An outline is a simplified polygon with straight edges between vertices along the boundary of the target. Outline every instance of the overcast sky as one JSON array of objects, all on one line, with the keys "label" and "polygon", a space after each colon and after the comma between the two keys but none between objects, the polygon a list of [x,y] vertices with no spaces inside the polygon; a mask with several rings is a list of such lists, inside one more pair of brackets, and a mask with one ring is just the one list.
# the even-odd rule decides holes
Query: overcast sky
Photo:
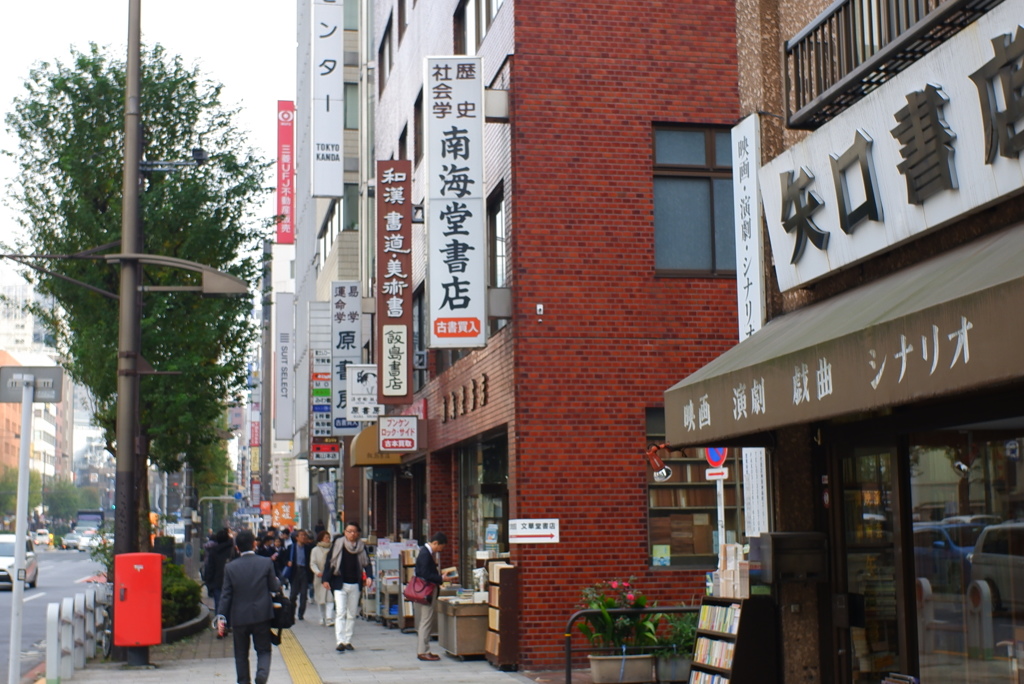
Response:
[{"label": "overcast sky", "polygon": [[[277,101],[295,99],[295,0],[142,0],[141,21],[144,45],[160,44],[171,54],[181,55],[186,65],[196,65],[211,81],[223,83],[222,100],[226,106],[243,108],[236,123],[250,134],[250,143],[267,161],[275,158]],[[69,60],[71,46],[86,52],[90,42],[109,47],[117,54],[127,55],[128,0],[46,0],[3,2],[4,36],[0,43],[0,114],[6,115],[14,98],[21,96],[30,68],[39,61]],[[0,205],[0,237],[9,238],[15,228],[9,208]],[[0,158],[0,186],[4,193],[17,168],[7,158]],[[14,151],[15,144],[0,116],[0,149]],[[0,271],[9,272],[7,260],[0,260]],[[276,182],[272,169],[266,180],[272,185]],[[268,202],[267,215],[273,215],[273,208]],[[182,149],[184,159],[190,150]]]}]

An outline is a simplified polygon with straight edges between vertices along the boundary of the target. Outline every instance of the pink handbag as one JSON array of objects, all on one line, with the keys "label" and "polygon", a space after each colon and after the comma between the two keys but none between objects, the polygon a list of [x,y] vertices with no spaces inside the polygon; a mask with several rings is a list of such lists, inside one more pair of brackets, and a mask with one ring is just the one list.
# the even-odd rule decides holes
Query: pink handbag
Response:
[{"label": "pink handbag", "polygon": [[412,602],[423,604],[429,604],[433,594],[435,585],[428,581],[419,577],[414,577],[404,588],[403,594],[406,599]]}]

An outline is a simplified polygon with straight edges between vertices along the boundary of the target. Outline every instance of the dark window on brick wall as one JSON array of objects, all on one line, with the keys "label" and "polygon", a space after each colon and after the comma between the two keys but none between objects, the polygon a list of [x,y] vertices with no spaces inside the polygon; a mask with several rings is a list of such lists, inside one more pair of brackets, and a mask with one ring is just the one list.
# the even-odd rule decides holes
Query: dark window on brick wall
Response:
[{"label": "dark window on brick wall", "polygon": [[413,127],[413,132],[414,166],[418,165],[423,156],[423,137],[424,133],[423,126],[423,93],[421,89],[414,104]]},{"label": "dark window on brick wall", "polygon": [[657,126],[653,130],[655,267],[659,275],[735,275],[735,242],[734,233],[730,133],[728,129]]}]

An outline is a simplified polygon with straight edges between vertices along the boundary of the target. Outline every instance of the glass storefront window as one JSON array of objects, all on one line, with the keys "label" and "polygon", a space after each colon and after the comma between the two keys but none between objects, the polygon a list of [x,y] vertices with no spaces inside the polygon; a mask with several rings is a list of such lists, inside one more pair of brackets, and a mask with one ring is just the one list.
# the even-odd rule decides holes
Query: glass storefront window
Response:
[{"label": "glass storefront window", "polygon": [[461,503],[460,508],[462,551],[459,568],[463,586],[469,586],[472,580],[472,570],[483,564],[477,562],[478,552],[504,553],[508,551],[508,455],[506,434],[496,438],[464,445],[458,449],[460,475]]},{"label": "glass storefront window", "polygon": [[922,683],[957,684],[985,681],[1011,681],[1012,655],[1024,660],[1024,465],[1021,460],[1024,431],[958,430],[916,436],[910,449],[910,487],[913,522],[913,571],[917,598],[918,650]]}]

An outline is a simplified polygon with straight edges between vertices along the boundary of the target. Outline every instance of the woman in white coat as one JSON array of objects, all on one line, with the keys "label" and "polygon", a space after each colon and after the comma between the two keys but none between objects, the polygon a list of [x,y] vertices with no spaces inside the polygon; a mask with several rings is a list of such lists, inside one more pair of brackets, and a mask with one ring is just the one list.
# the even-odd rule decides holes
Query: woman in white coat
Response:
[{"label": "woman in white coat", "polygon": [[309,565],[311,570],[314,574],[314,601],[320,609],[320,625],[334,626],[335,612],[333,592],[323,587],[323,574],[331,544],[330,532],[323,530],[316,535],[316,544],[311,553]]}]

